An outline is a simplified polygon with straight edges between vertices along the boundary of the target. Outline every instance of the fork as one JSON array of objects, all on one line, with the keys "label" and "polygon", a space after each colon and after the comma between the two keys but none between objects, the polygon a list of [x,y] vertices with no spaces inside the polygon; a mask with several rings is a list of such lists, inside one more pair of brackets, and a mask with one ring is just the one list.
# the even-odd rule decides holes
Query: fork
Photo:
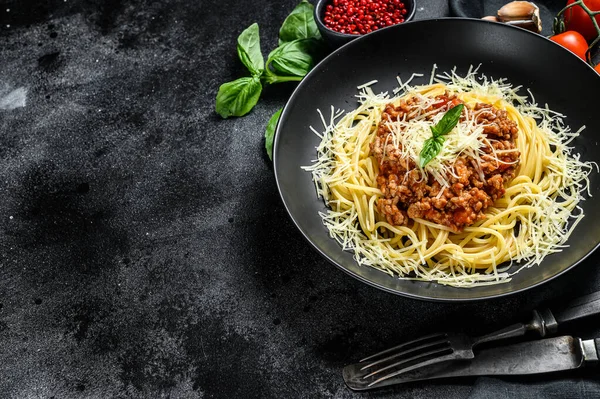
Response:
[{"label": "fork", "polygon": [[575,299],[554,313],[547,308],[540,310],[534,310],[531,320],[526,323],[517,323],[489,334],[477,337],[470,337],[462,333],[439,333],[426,336],[396,346],[363,359],[358,363],[346,366],[343,370],[343,377],[348,387],[354,390],[363,390],[376,387],[386,380],[415,369],[446,361],[451,361],[473,359],[475,355],[473,349],[483,343],[523,336],[530,331],[536,331],[540,337],[556,333],[559,324],[580,319],[591,315],[600,314],[600,291]]}]

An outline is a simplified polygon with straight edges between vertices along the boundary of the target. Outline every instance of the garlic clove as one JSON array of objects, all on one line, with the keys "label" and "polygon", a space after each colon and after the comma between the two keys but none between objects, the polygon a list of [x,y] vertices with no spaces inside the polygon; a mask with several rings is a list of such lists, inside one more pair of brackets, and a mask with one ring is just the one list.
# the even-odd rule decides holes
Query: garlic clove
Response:
[{"label": "garlic clove", "polygon": [[538,33],[542,32],[542,23],[539,14],[539,7],[532,2],[522,1],[514,1],[507,4],[498,10],[497,14],[497,18],[500,22],[504,22],[508,24],[521,27],[532,31]]},{"label": "garlic clove", "polygon": [[486,20],[495,22],[499,22],[498,18],[495,16],[486,16],[481,18],[482,20]]},{"label": "garlic clove", "polygon": [[534,3],[526,1],[514,1],[505,5],[499,9],[497,13],[498,19],[504,22],[514,20],[519,20],[532,19],[532,17],[537,16],[539,19],[539,9]]}]

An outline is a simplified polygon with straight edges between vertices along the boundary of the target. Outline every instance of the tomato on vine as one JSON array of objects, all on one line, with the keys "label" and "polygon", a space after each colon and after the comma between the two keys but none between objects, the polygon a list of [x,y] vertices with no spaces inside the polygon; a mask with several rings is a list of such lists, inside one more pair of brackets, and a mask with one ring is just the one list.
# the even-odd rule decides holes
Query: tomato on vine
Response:
[{"label": "tomato on vine", "polygon": [[586,59],[586,52],[588,48],[588,45],[584,37],[579,33],[575,31],[567,31],[560,34],[549,37],[551,38],[549,39],[559,44],[572,52],[579,57],[585,61]]},{"label": "tomato on vine", "polygon": [[[597,31],[592,21],[592,17],[579,5],[575,5],[565,10],[564,15],[565,28],[568,30],[573,30],[581,33],[586,40],[591,41],[597,37],[598,35]],[[583,0],[583,3],[593,12],[600,11],[600,0]],[[600,14],[594,16],[597,23],[600,25]],[[567,6],[573,4],[577,0],[568,0]]]}]

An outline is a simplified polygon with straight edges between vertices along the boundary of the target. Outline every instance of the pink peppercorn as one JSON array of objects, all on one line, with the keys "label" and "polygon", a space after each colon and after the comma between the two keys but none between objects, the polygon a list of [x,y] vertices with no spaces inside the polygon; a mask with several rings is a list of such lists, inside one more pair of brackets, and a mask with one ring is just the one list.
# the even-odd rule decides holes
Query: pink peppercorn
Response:
[{"label": "pink peppercorn", "polygon": [[326,6],[323,20],[326,27],[337,32],[357,35],[361,34],[365,34],[381,28],[404,22],[406,14],[408,13],[404,3],[400,0],[332,0],[332,2]]}]

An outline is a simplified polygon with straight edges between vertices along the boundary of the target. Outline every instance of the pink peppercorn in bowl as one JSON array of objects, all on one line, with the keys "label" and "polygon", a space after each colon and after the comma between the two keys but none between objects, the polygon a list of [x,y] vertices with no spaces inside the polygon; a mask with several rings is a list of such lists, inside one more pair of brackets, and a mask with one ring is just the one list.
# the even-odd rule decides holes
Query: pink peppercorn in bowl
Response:
[{"label": "pink peppercorn in bowl", "polygon": [[315,8],[315,22],[321,34],[330,47],[336,48],[360,36],[394,25],[406,22],[413,18],[416,10],[415,0],[319,0]]}]

